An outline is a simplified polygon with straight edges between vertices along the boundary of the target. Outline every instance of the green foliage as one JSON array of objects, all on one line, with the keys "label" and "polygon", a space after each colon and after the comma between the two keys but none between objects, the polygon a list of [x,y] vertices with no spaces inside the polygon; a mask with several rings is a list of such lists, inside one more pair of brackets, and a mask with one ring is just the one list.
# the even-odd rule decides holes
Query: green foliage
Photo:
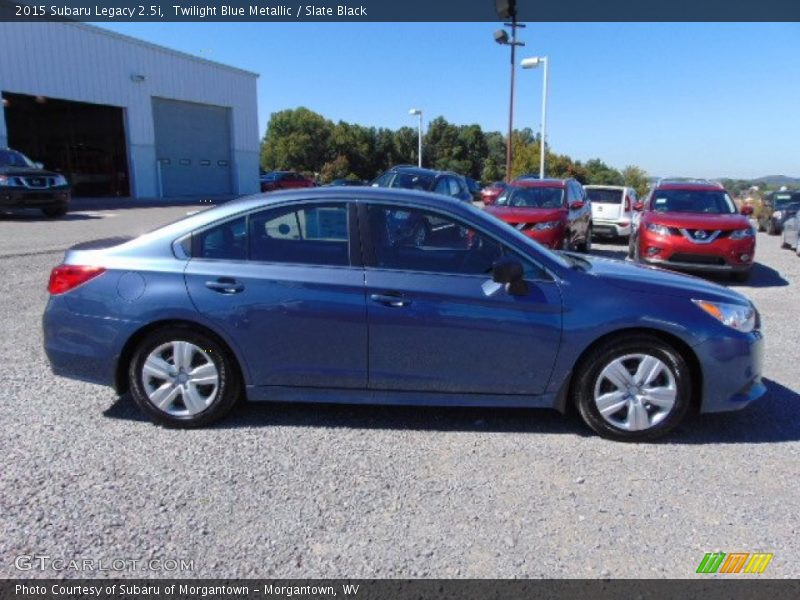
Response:
[{"label": "green foliage", "polygon": [[[323,182],[346,177],[370,180],[395,164],[417,164],[417,129],[408,125],[395,131],[385,128],[367,127],[342,121],[335,123],[304,107],[272,113],[261,146],[261,166],[265,169],[292,169],[313,174],[318,173]],[[423,166],[452,171],[489,183],[505,178],[506,152],[506,138],[501,132],[484,132],[478,124],[456,126],[440,116],[430,121],[423,140]],[[546,175],[555,178],[573,177],[584,183],[631,185],[642,193],[647,187],[647,174],[637,167],[627,167],[621,172],[607,165],[600,159],[592,159],[583,164],[566,155],[556,154],[547,146]],[[529,127],[514,131],[512,139],[513,151],[512,176],[539,171],[539,138]]]},{"label": "green foliage", "polygon": [[648,178],[647,174],[644,170],[637,166],[629,165],[624,168],[621,173],[623,178],[623,185],[633,187],[636,191],[638,196],[642,197],[646,194],[648,187]]},{"label": "green foliage", "polygon": [[586,173],[588,184],[609,185],[623,185],[624,179],[620,171],[608,166],[598,158],[587,160],[584,166]]}]

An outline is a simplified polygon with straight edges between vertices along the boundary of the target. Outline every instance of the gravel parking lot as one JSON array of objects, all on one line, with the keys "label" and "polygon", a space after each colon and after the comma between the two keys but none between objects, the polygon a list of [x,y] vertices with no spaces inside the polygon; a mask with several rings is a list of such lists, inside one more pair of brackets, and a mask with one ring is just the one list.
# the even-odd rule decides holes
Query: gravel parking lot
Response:
[{"label": "gravel parking lot", "polygon": [[[118,398],[111,389],[53,377],[42,350],[40,320],[47,297],[46,279],[68,245],[88,239],[141,232],[185,214],[189,207],[83,211],[56,222],[29,215],[0,216],[0,270],[3,274],[0,363],[5,369],[0,401],[0,577],[81,576],[79,571],[19,571],[14,558],[37,553],[60,559],[127,560],[188,559],[194,568],[179,573],[156,570],[88,573],[101,576],[278,577],[692,577],[705,552],[772,552],[775,556],[763,577],[800,577],[800,541],[797,509],[800,496],[800,301],[800,258],[780,248],[779,238],[758,234],[758,265],[750,283],[735,286],[757,302],[768,342],[765,370],[770,396],[742,412],[693,418],[663,442],[646,445],[615,444],[590,434],[576,417],[565,418],[552,411],[365,407],[278,404],[240,405],[226,421],[210,429],[186,431],[163,430],[143,418],[128,397]],[[595,247],[597,254],[623,258],[626,246],[604,243]]]}]

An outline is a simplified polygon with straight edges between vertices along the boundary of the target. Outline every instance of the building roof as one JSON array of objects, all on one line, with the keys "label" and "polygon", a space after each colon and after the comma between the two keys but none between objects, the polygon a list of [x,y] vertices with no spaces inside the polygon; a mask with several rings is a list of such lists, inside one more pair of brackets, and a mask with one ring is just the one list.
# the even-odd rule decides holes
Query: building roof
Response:
[{"label": "building roof", "polygon": [[66,25],[87,30],[97,34],[104,35],[128,43],[134,44],[157,51],[211,66],[239,73],[257,78],[261,75],[257,73],[222,63],[203,58],[184,52],[149,42],[113,31],[91,24],[74,22],[67,22]]}]

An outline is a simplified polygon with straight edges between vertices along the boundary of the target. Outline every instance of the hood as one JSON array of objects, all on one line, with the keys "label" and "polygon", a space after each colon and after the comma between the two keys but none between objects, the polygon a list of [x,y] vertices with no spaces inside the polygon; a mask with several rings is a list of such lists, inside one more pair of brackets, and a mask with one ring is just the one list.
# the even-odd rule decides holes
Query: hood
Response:
[{"label": "hood", "polygon": [[590,262],[593,268],[587,272],[622,290],[659,295],[667,295],[692,299],[701,299],[747,305],[751,303],[744,295],[723,286],[698,277],[687,275],[653,267],[617,260],[592,256],[581,255],[581,258]]},{"label": "hood", "polygon": [[559,220],[565,219],[567,215],[567,210],[563,208],[552,209],[548,208],[513,207],[498,206],[494,205],[485,209],[489,213],[507,223],[535,223]]},{"label": "hood", "polygon": [[35,168],[12,166],[0,166],[0,174],[8,176],[22,176],[29,177],[27,176],[36,177],[51,176],[55,177],[61,174],[54,172]]},{"label": "hood", "polygon": [[706,214],[673,212],[667,213],[662,213],[650,211],[642,218],[648,223],[654,223],[676,228],[720,230],[729,230],[747,228],[750,224],[746,216],[736,214]]}]

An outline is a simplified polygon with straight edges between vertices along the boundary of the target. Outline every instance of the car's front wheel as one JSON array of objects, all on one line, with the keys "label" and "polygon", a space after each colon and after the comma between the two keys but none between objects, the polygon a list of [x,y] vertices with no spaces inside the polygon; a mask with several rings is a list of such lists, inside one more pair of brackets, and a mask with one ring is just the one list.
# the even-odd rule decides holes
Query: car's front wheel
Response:
[{"label": "car's front wheel", "polygon": [[238,375],[228,351],[217,340],[206,334],[179,327],[170,327],[150,333],[139,345],[130,364],[128,373],[131,393],[138,406],[156,422],[173,427],[196,427],[206,425],[223,417],[234,406],[240,394],[241,387]]},{"label": "car's front wheel", "polygon": [[584,241],[578,246],[579,251],[583,253],[591,253],[593,229],[591,225],[589,225],[586,230],[585,237]]},{"label": "car's front wheel", "polygon": [[673,346],[654,336],[643,334],[632,334],[611,339],[591,351],[576,369],[577,375],[572,387],[573,399],[584,422],[601,436],[620,441],[650,441],[666,434],[677,426],[685,416],[691,403],[691,373],[686,361]]}]

